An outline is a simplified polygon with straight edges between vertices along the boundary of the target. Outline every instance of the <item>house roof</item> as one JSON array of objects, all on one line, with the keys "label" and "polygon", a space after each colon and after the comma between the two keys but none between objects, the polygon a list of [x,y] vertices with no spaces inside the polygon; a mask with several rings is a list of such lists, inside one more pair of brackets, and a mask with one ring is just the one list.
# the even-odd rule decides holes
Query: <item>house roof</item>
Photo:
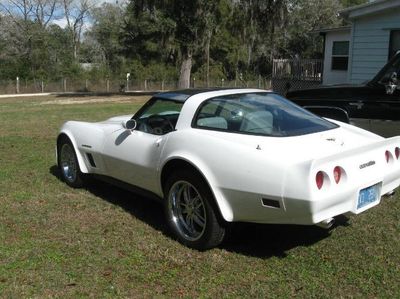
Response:
[{"label": "house roof", "polygon": [[321,34],[332,32],[351,31],[349,30],[351,30],[351,26],[340,26],[342,27],[326,28],[322,28],[317,31]]},{"label": "house roof", "polygon": [[368,3],[351,7],[350,7],[339,12],[340,15],[345,18],[352,19],[369,15],[377,13],[396,8],[400,8],[400,1],[398,0],[376,0]]}]

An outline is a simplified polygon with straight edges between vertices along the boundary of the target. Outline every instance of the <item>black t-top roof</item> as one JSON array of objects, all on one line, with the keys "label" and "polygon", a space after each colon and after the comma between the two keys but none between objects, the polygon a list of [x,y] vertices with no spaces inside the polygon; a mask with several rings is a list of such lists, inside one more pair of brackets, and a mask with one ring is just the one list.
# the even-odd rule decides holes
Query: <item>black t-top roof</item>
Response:
[{"label": "black t-top roof", "polygon": [[153,95],[158,98],[167,99],[178,101],[185,101],[190,97],[194,95],[206,92],[209,92],[222,90],[237,89],[242,89],[240,88],[196,88],[192,89],[187,89],[172,91],[164,92]]}]

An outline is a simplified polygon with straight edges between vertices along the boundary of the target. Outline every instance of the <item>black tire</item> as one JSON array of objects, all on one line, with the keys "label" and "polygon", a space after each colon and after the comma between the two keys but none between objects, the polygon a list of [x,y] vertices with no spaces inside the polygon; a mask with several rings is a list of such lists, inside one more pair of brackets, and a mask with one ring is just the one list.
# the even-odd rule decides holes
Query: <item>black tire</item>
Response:
[{"label": "black tire", "polygon": [[190,171],[181,170],[174,173],[169,177],[165,185],[165,195],[164,206],[166,218],[170,229],[179,242],[187,246],[199,250],[204,250],[218,246],[223,240],[225,233],[225,229],[221,224],[222,220],[217,217],[215,203],[213,195],[209,187],[202,177]]},{"label": "black tire", "polygon": [[71,187],[76,188],[80,188],[84,186],[85,182],[85,175],[80,170],[80,169],[76,153],[73,145],[71,141],[66,137],[62,137],[60,141],[58,142],[57,146],[58,166],[61,176],[64,182]]}]

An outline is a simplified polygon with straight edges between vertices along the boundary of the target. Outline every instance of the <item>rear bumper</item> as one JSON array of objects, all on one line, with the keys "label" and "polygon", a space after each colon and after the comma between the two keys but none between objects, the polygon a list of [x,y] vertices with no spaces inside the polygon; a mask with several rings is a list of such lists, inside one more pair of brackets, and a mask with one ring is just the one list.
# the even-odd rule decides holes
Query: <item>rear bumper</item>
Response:
[{"label": "rear bumper", "polygon": [[[223,190],[224,195],[228,198],[233,214],[233,221],[237,221],[261,223],[288,224],[310,225],[317,224],[323,221],[342,214],[359,214],[379,204],[383,195],[385,195],[400,186],[400,159],[398,162],[399,166],[394,167],[382,178],[371,179],[366,182],[355,184],[348,182],[342,186],[333,186],[329,189],[321,192],[316,192],[308,198],[272,197],[269,195],[263,195],[235,190]],[[359,209],[357,207],[360,190],[375,185],[379,185],[379,195],[377,200]],[[267,199],[275,202],[275,206],[267,206],[263,203],[263,199]]]},{"label": "rear bumper", "polygon": [[[381,200],[382,183],[377,183],[380,187],[380,195],[377,200],[369,204],[361,209],[357,209],[357,204],[359,193],[362,188],[359,188],[339,193],[313,200],[285,199],[286,207],[286,211],[288,215],[292,215],[291,220],[289,223],[298,224],[310,225],[319,223],[325,220],[345,213],[358,214],[379,204]],[[374,183],[370,186],[376,185]]]},{"label": "rear bumper", "polygon": [[[301,196],[303,199],[298,198],[291,188],[287,188],[283,196],[287,213],[292,216],[290,223],[303,224],[316,224],[327,219],[346,213],[357,214],[361,213],[379,204],[382,196],[396,189],[400,184],[400,160],[395,153],[395,148],[399,146],[400,141],[397,136],[396,138],[388,139],[375,143],[370,146],[365,146],[336,156],[314,161],[311,168],[309,180],[310,182],[308,196]],[[359,208],[358,203],[361,190],[371,187],[372,186],[377,186],[379,196],[375,201]],[[315,185],[315,175],[318,171],[322,171],[326,176],[326,182],[319,191]],[[336,165],[343,166],[343,171],[342,178],[338,184],[334,182],[333,171]],[[385,150],[389,157],[385,159]]]},{"label": "rear bumper", "polygon": [[[350,186],[339,192],[326,193],[320,197],[315,197],[311,200],[306,200],[291,198],[284,198],[285,208],[285,215],[280,223],[286,223],[310,225],[319,223],[330,218],[343,214],[349,213],[352,214],[359,214],[379,204],[383,195],[389,193],[400,186],[400,169],[396,169],[385,176],[383,180],[369,181],[369,183],[358,186]],[[377,184],[379,188],[379,196],[377,200],[361,208],[357,208],[357,206],[360,190]]]}]

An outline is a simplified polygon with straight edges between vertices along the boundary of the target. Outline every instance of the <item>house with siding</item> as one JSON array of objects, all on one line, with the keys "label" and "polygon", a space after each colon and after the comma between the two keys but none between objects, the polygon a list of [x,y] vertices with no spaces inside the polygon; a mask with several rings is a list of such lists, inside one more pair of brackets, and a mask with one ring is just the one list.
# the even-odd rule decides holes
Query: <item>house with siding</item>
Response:
[{"label": "house with siding", "polygon": [[365,4],[348,8],[340,12],[341,16],[350,21],[351,26],[321,30],[321,33],[324,37],[324,59],[323,84],[327,85],[331,84],[348,83],[357,84],[372,79],[374,76],[400,48],[400,0],[375,0]]}]

